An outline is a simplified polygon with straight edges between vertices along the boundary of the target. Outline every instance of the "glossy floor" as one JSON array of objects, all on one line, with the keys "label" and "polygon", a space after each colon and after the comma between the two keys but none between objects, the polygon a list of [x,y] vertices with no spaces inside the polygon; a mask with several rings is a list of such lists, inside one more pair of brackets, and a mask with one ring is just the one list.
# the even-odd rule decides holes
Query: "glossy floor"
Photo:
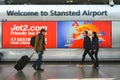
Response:
[{"label": "glossy floor", "polygon": [[76,65],[72,63],[68,63],[62,64],[64,63],[53,63],[55,64],[51,63],[45,63],[42,67],[46,70],[43,72],[39,72],[41,71],[36,72],[32,67],[32,63],[28,64],[24,69],[22,72],[17,72],[13,67],[15,63],[1,63],[0,66],[0,80],[120,80],[120,64],[118,63],[101,63],[100,66],[99,70],[97,70],[93,68],[88,64],[85,64],[83,67],[83,68],[76,67]]}]

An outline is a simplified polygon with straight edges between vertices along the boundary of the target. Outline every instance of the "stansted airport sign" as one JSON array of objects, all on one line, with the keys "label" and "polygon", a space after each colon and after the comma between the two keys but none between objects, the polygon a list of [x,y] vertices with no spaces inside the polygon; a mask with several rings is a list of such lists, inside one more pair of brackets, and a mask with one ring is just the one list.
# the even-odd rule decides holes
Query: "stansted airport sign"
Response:
[{"label": "stansted airport sign", "polygon": [[120,5],[116,5],[113,7],[108,6],[110,5],[0,5],[0,19],[1,21],[5,20],[9,21],[13,20],[13,21],[17,20],[21,20],[25,21],[23,20],[31,21],[35,20],[44,21],[56,21],[73,20],[120,20]]},{"label": "stansted airport sign", "polygon": [[96,11],[84,10],[81,14],[81,11],[80,10],[76,11],[61,11],[51,10],[49,11],[51,12],[45,11],[34,11],[36,12],[32,11],[22,11],[18,10],[18,11],[11,10],[7,10],[6,12],[8,16],[48,16],[50,12],[50,15],[51,16],[90,16],[94,17],[99,16],[107,16],[107,11],[106,10],[104,11]]}]

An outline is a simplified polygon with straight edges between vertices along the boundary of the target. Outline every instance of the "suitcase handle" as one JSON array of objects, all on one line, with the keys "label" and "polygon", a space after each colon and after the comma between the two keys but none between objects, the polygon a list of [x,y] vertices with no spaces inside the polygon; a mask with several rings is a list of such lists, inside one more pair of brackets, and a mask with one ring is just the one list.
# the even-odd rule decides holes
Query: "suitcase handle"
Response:
[{"label": "suitcase handle", "polygon": [[33,52],[30,56],[30,60],[34,54]]}]

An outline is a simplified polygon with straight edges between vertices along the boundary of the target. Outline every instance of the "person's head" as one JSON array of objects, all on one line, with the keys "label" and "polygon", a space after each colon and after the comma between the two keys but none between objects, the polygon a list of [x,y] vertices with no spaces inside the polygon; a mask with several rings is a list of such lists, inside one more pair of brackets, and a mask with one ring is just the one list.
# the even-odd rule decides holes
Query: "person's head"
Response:
[{"label": "person's head", "polygon": [[96,32],[92,32],[92,37],[97,37],[97,33]]},{"label": "person's head", "polygon": [[40,32],[41,34],[45,35],[46,30],[45,29],[41,29]]},{"label": "person's head", "polygon": [[88,36],[88,31],[84,31],[83,35],[86,36]]}]

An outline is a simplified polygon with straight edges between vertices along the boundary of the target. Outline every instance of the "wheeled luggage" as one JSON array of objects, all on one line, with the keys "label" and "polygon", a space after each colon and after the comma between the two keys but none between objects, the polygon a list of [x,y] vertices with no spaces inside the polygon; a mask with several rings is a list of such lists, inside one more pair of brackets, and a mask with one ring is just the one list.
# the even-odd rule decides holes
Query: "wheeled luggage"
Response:
[{"label": "wheeled luggage", "polygon": [[26,55],[22,56],[20,59],[20,61],[19,59],[14,67],[17,71],[22,71],[25,66],[29,63],[31,58],[33,55],[33,54],[29,57]]}]

